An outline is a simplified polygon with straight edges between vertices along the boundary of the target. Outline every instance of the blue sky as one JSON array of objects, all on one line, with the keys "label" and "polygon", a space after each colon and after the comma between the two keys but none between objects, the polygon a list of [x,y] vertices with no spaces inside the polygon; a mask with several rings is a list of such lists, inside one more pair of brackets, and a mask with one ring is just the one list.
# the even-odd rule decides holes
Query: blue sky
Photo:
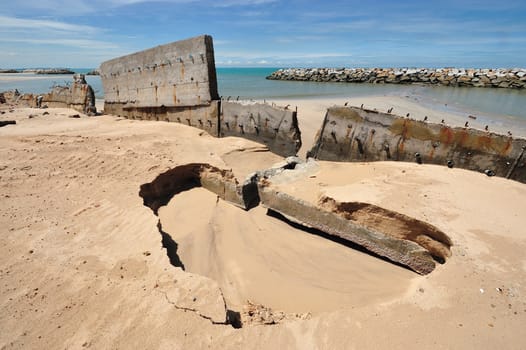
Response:
[{"label": "blue sky", "polygon": [[0,68],[47,67],[97,67],[105,60],[173,41],[203,34],[213,35],[217,66],[320,67],[526,67],[526,0],[478,1],[472,0],[410,1],[382,0],[378,1],[242,0],[168,0],[162,1],[140,0],[22,0],[5,2],[0,9]]}]

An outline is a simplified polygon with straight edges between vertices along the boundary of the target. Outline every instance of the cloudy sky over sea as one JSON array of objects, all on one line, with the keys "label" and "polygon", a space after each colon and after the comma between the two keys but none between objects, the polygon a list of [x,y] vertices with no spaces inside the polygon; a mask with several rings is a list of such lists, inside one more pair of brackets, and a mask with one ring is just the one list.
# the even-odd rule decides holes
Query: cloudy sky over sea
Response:
[{"label": "cloudy sky over sea", "polygon": [[485,1],[467,0],[412,1],[372,0],[311,1],[307,0],[164,0],[26,0],[4,2],[0,11],[0,68],[50,67],[97,67],[102,61],[158,45],[202,34],[211,34],[214,39],[217,66],[262,66],[277,67],[292,66],[405,67],[409,66],[430,67],[526,67],[526,0]]}]

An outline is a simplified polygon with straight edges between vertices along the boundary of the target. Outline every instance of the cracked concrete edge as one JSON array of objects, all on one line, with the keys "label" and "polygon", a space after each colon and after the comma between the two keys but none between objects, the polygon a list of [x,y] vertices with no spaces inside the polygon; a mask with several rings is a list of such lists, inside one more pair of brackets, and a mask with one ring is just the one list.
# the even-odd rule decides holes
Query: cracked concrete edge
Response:
[{"label": "cracked concrete edge", "polygon": [[411,241],[390,237],[376,231],[355,224],[351,221],[341,217],[335,213],[330,212],[304,201],[273,189],[271,184],[261,181],[258,187],[261,204],[265,207],[281,214],[290,220],[301,225],[317,229],[328,234],[357,244],[378,255],[405,266],[420,274],[424,275],[433,271],[436,266],[434,259],[428,251],[417,244]]}]

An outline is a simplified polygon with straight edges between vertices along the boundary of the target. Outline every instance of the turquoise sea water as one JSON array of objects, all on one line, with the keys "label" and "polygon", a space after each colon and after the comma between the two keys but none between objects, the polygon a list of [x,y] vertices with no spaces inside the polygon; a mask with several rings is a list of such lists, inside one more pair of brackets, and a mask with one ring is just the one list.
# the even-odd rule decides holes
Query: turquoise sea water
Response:
[{"label": "turquoise sea water", "polygon": [[[279,81],[266,80],[265,77],[278,68],[217,68],[218,87],[220,96],[244,99],[265,99],[269,100],[307,98],[348,97],[393,95],[398,96],[407,96],[436,109],[445,108],[447,103],[447,111],[455,109],[461,112],[510,116],[526,120],[526,90],[478,88],[411,85],[393,85],[342,83],[326,83]],[[24,93],[40,93],[48,91],[54,84],[63,85],[72,81],[71,75],[37,75],[36,74],[0,74],[0,91],[16,89]],[[86,80],[94,88],[97,98],[103,98],[104,94],[100,78],[96,76],[86,76]],[[73,69],[77,73],[86,73],[93,68]]]}]

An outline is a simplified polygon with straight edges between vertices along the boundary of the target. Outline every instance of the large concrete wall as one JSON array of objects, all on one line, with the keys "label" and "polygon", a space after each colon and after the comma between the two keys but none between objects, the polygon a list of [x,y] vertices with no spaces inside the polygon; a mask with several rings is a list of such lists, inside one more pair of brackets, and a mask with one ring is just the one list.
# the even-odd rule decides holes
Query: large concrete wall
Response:
[{"label": "large concrete wall", "polygon": [[159,107],[183,107],[208,106],[214,100],[218,100],[217,85],[212,38],[207,35],[183,40],[160,46],[103,62],[100,67],[100,74],[105,94],[105,112],[111,113],[127,111],[131,113],[142,108]]},{"label": "large concrete wall", "polygon": [[322,160],[339,161],[367,161],[390,160],[417,162],[447,165],[478,171],[490,171],[498,176],[510,178],[522,182],[526,182],[526,140],[472,129],[425,122],[355,107],[333,107],[328,110],[314,146],[309,152],[309,156]]}]

